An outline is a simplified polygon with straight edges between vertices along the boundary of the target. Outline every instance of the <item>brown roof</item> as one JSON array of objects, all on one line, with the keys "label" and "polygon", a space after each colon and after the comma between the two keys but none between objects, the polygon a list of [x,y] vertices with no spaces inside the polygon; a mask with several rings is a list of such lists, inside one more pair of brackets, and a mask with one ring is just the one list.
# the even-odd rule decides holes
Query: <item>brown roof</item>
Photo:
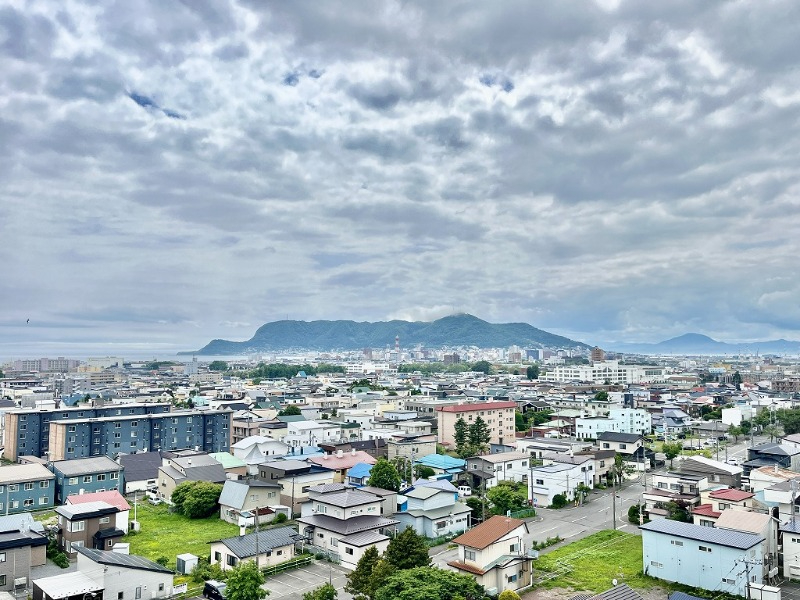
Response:
[{"label": "brown roof", "polygon": [[439,412],[449,412],[453,413],[478,411],[483,410],[492,410],[499,409],[516,408],[516,402],[510,401],[494,401],[489,402],[466,404],[461,404],[439,407],[435,410]]},{"label": "brown roof", "polygon": [[457,569],[469,572],[478,575],[483,575],[487,572],[475,566],[471,565],[456,560],[447,562],[448,565]]},{"label": "brown roof", "polygon": [[459,536],[453,540],[453,543],[479,549],[483,549],[489,546],[508,533],[521,526],[527,527],[525,521],[499,515],[495,515],[483,523]]}]

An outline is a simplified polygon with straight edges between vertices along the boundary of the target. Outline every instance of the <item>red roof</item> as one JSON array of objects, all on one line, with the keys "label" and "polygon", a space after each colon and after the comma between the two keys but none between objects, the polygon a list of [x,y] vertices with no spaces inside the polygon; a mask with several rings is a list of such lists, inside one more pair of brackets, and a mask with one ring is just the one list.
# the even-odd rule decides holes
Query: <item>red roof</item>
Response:
[{"label": "red roof", "polygon": [[92,502],[102,501],[116,507],[121,511],[128,511],[131,507],[122,495],[116,490],[88,493],[67,496],[66,504],[74,505]]},{"label": "red roof", "polygon": [[496,402],[491,402],[451,405],[437,408],[437,411],[454,413],[496,409],[516,408],[516,403],[512,401],[498,401]]},{"label": "red roof", "polygon": [[710,497],[716,499],[728,500],[734,502],[746,500],[753,497],[753,493],[731,488],[714,491],[709,494]]},{"label": "red roof", "polygon": [[713,510],[713,505],[710,504],[696,505],[692,510],[692,514],[717,518],[721,516],[721,513]]}]

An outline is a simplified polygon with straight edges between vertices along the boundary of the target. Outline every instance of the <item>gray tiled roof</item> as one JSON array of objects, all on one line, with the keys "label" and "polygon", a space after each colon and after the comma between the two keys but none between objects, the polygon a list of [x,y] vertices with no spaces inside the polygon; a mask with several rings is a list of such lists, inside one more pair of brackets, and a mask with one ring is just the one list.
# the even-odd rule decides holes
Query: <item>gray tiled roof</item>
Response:
[{"label": "gray tiled roof", "polygon": [[701,542],[706,542],[723,546],[746,550],[764,541],[762,536],[754,534],[702,526],[666,519],[655,519],[649,523],[642,525],[640,529],[684,538]]},{"label": "gray tiled roof", "polygon": [[174,573],[171,570],[143,557],[134,555],[128,555],[116,552],[91,549],[84,547],[73,546],[73,549],[99,564],[164,573]]},{"label": "gray tiled roof", "polygon": [[150,452],[141,452],[134,454],[128,454],[120,456],[120,462],[125,469],[125,478],[126,482],[136,482],[156,479],[158,475],[158,468],[162,463],[161,451],[152,451]]},{"label": "gray tiled roof", "polygon": [[399,522],[395,519],[391,519],[376,515],[361,515],[343,520],[326,515],[315,514],[299,518],[298,522],[308,526],[318,527],[341,534],[349,535],[363,531],[374,530],[395,525]]},{"label": "gray tiled roof", "polygon": [[292,545],[301,538],[297,531],[290,527],[280,527],[255,533],[218,540],[222,543],[233,553],[240,558],[255,556],[257,547],[259,553],[264,553],[273,549]]},{"label": "gray tiled roof", "polygon": [[343,490],[345,491],[328,493],[314,498],[314,501],[320,502],[342,508],[347,508],[382,501],[382,498],[369,493],[351,490]]},{"label": "gray tiled roof", "polygon": [[268,488],[275,488],[280,489],[280,485],[257,481],[243,482],[228,480],[224,484],[222,492],[219,499],[219,504],[225,506],[240,509],[243,507],[248,494],[251,487]]}]

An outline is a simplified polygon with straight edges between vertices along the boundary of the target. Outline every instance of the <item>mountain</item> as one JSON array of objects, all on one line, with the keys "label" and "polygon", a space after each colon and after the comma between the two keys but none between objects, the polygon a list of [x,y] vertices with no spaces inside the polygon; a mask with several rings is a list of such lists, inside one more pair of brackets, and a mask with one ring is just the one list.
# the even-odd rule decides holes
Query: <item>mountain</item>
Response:
[{"label": "mountain", "polygon": [[184,352],[180,354],[219,355],[239,355],[257,352],[296,349],[325,350],[353,350],[365,348],[380,348],[394,345],[395,336],[399,336],[403,348],[421,345],[427,347],[458,346],[475,346],[484,348],[517,345],[528,348],[557,347],[563,348],[576,347],[590,348],[585,344],[544,331],[525,323],[491,324],[467,313],[443,318],[432,322],[412,322],[397,320],[385,322],[325,321],[303,321],[285,320],[268,323],[260,327],[250,340],[240,342],[217,339],[212,341],[197,352]]},{"label": "mountain", "polygon": [[606,345],[609,349],[620,352],[654,355],[713,355],[758,354],[775,354],[780,355],[800,353],[800,342],[781,339],[775,340],[744,343],[728,343],[715,340],[705,335],[694,333],[688,333],[683,335],[653,344],[643,343],[610,343]]}]

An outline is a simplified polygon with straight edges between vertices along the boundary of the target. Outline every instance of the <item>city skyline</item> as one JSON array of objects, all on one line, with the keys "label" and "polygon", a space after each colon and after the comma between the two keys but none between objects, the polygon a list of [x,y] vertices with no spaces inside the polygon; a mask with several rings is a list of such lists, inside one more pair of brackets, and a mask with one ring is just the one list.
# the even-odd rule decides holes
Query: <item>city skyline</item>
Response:
[{"label": "city skyline", "polygon": [[0,252],[5,278],[0,303],[0,356],[111,353],[167,354],[200,347],[214,338],[245,340],[266,323],[282,319],[431,320],[462,311],[494,323],[521,322],[589,344],[660,341],[695,331],[729,343],[800,337],[797,266],[798,178],[796,124],[800,111],[800,7],[790,2],[656,5],[600,0],[596,2],[442,3],[167,3],[7,2],[0,10],[0,96],[4,109],[0,122]]}]

